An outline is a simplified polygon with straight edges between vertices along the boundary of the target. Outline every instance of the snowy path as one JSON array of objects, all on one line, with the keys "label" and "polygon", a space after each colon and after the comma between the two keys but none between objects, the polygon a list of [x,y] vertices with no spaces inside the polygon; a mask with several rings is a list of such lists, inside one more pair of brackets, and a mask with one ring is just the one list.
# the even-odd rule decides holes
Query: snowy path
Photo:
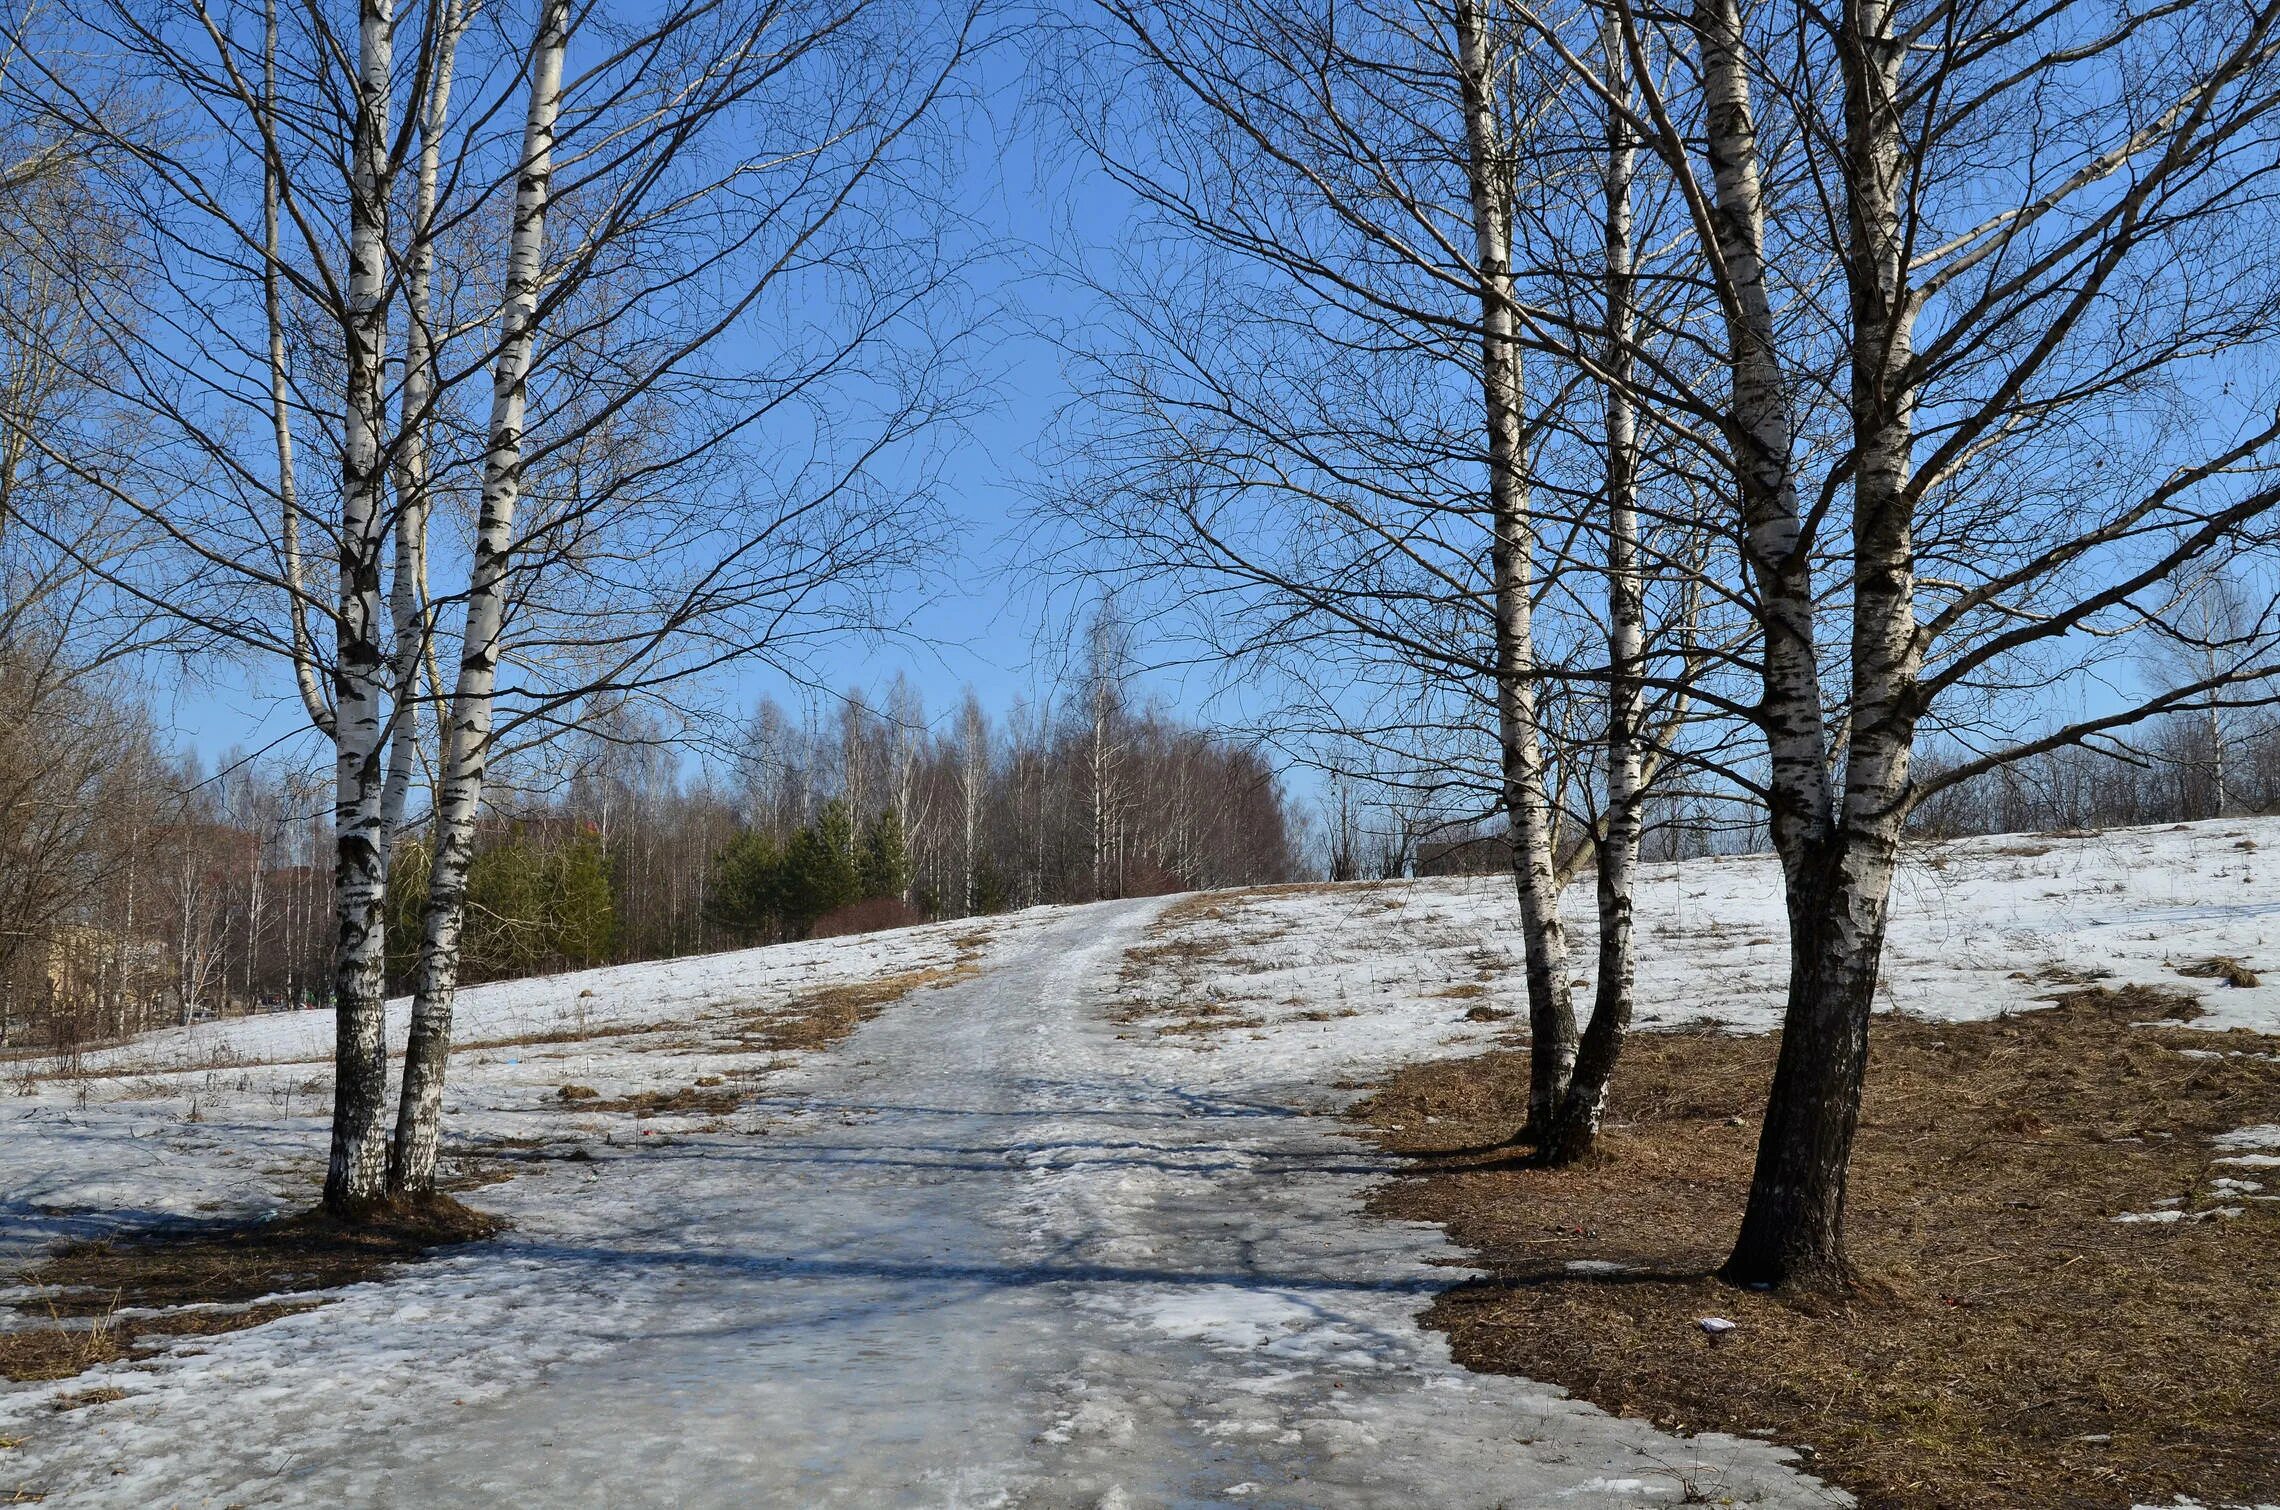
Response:
[{"label": "snowy path", "polygon": [[1517,1381],[1464,1374],[1411,1318],[1455,1272],[1435,1231],[1358,1218],[1358,1197],[1385,1165],[1326,1119],[1300,1114],[1233,1054],[1166,1053],[1105,1015],[1120,959],[1160,904],[1139,902],[1051,913],[1002,944],[978,977],[906,999],[838,1046],[769,1083],[760,1126],[547,1169],[482,1194],[518,1224],[504,1241],[353,1290],[319,1312],[220,1338],[200,1356],[166,1358],[82,1430],[34,1435],[1,1466],[65,1504],[1344,1506],[1611,1506],[1677,1502],[1688,1492],[1778,1506],[1843,1503],[1765,1444],[1726,1438],[1676,1439]]}]

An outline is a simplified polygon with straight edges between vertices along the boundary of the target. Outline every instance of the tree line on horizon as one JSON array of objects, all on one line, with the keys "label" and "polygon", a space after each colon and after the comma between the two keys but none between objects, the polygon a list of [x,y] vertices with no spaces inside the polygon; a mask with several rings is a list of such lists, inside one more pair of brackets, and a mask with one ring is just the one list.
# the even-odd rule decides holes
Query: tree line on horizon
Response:
[{"label": "tree line on horizon", "polygon": [[[738,754],[715,769],[692,769],[670,746],[593,740],[554,792],[505,790],[477,824],[461,970],[468,984],[1068,902],[1294,879],[1304,871],[1298,817],[1261,750],[1130,701],[1127,672],[1110,689],[993,721],[969,692],[948,728],[930,727],[915,692],[899,681],[881,710],[850,692],[826,716],[803,722],[768,703],[749,722]],[[40,725],[16,720],[0,738],[1,821],[28,841],[0,847],[0,1046],[71,1054],[151,1028],[233,1013],[330,1005],[328,823],[320,777],[252,761],[215,774],[160,756],[148,719],[124,716],[113,726],[130,744],[96,751],[100,785],[74,785],[71,769],[29,769],[21,748]],[[398,992],[413,982],[432,855],[417,831],[398,843],[386,897],[387,981]]]}]

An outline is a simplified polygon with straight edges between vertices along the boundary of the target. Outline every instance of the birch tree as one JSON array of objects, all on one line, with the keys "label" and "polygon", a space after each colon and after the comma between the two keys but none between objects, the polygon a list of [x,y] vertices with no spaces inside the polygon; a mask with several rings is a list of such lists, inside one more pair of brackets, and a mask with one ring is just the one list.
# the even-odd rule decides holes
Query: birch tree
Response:
[{"label": "birch tree", "polygon": [[[497,621],[493,697],[513,706],[459,752],[459,772],[633,701],[675,708],[673,691],[740,657],[795,662],[804,638],[869,617],[868,589],[928,549],[926,430],[956,404],[964,375],[951,350],[970,324],[955,279],[962,254],[951,216],[924,192],[943,150],[925,128],[982,34],[980,10],[691,1],[630,19],[593,14],[594,63],[564,80],[545,230],[564,232],[528,287],[484,229],[504,218],[515,253],[544,246],[523,199],[521,142],[535,29],[447,0],[399,17],[389,1],[256,12],[83,0],[9,86],[25,110],[110,152],[107,190],[134,218],[138,264],[130,292],[72,289],[101,336],[84,414],[40,437],[42,459],[151,526],[170,548],[169,581],[118,582],[173,617],[287,666],[334,758],[336,1105],[326,1205],[351,1217],[384,1201],[389,1152],[379,918],[389,852],[412,803],[422,733],[440,710],[420,668],[453,630],[481,661]],[[547,423],[504,450],[461,393],[511,370],[535,328],[520,382]],[[135,119],[105,113],[78,76],[100,66],[152,109]],[[463,811],[481,786],[437,772],[437,801]],[[874,183],[908,190],[901,224],[878,219]],[[723,359],[763,329],[782,337],[760,362]],[[480,496],[474,521],[437,514],[440,499]],[[132,423],[134,442],[98,432],[95,421]],[[321,478],[303,457],[338,458]],[[527,321],[499,311],[534,298]]]},{"label": "birch tree", "polygon": [[[1698,597],[1668,567],[1694,558],[1690,494],[1673,486],[1639,530],[1637,438],[1608,439],[1636,408],[1626,399],[1580,427],[1568,411],[1606,385],[1601,365],[1667,346],[1689,295],[1655,299],[1656,330],[1607,337],[1607,288],[1636,281],[1628,266],[1568,256],[1573,237],[1606,221],[1608,115],[1594,97],[1534,65],[1507,10],[1468,2],[1311,8],[1189,3],[1106,6],[1108,43],[1078,51],[1077,135],[1182,247],[1151,261],[1128,255],[1088,279],[1123,340],[1080,347],[1089,381],[1062,512],[1082,523],[1078,559],[1133,578],[1172,582],[1205,653],[1277,674],[1297,702],[1268,716],[1351,752],[1356,768],[1398,766],[1422,809],[1447,814],[1486,745],[1492,805],[1512,837],[1534,1055],[1527,1136],[1543,1141],[1558,1118],[1578,1044],[1560,891],[1594,854],[1612,816],[1629,822],[1639,785],[1676,775],[1696,655]],[[1604,911],[1619,935],[1628,913],[1629,869],[1616,863]],[[1611,642],[1606,610],[1611,561],[1623,612]],[[1563,1147],[1580,1156],[1596,1122],[1584,1115]],[[1603,715],[1619,682],[1623,729],[1611,736]],[[1627,543],[1610,548],[1608,519],[1620,513]]]},{"label": "birch tree", "polygon": [[978,698],[969,688],[960,706],[957,734],[957,775],[960,844],[958,859],[961,915],[972,916],[977,910],[983,858],[981,825],[993,761],[990,724]]},{"label": "birch tree", "polygon": [[[1733,480],[1740,595],[1760,630],[1752,669],[1764,763],[1731,771],[1762,795],[1787,885],[1792,960],[1784,1032],[1747,1210],[1726,1274],[1746,1284],[1846,1284],[1845,1193],[1895,863],[1907,814],[1944,788],[2039,753],[2106,737],[2177,707],[2252,698],[2273,657],[2267,628],[2227,637],[2218,665],[2086,718],[2052,718],[2056,697],[2167,615],[2191,576],[2260,546],[2272,504],[2275,421],[2265,363],[2276,289],[2258,240],[2270,234],[2275,11],[2181,4],[2136,11],[1854,0],[1834,13],[1703,0],[1684,21],[1603,7],[1633,68],[1657,45],[1692,53],[1698,85],[1625,96],[1555,17],[1524,10],[1539,44],[1620,114],[1684,190],[1704,281],[1721,311],[1724,380],[1662,396],[1715,422],[1710,455]],[[1966,745],[1934,771],[1911,763],[1926,734]],[[2021,689],[2012,715],[1990,719],[1991,699]]]},{"label": "birch tree", "polygon": [[528,103],[516,179],[482,491],[458,673],[446,729],[413,1014],[404,1061],[398,1119],[391,1151],[391,1191],[427,1195],[433,1186],[468,876],[491,727],[506,596],[507,563],[521,482],[528,376],[536,333],[545,215],[570,25],[569,0],[543,0],[530,46]]},{"label": "birch tree", "polygon": [[[1606,134],[1601,191],[1604,216],[1600,289],[1604,302],[1604,332],[1598,360],[1602,372],[1607,679],[1604,697],[1605,808],[1594,867],[1598,926],[1595,1000],[1570,1073],[1542,1143],[1548,1162],[1567,1163],[1589,1156],[1597,1144],[1607,1094],[1630,1027],[1635,981],[1633,898],[1641,836],[1647,759],[1644,686],[1647,622],[1640,547],[1637,416],[1632,388],[1637,330],[1634,189],[1638,150],[1621,108],[1605,110]],[[1623,106],[1631,100],[1621,32],[1611,25],[1604,28],[1605,81]]]},{"label": "birch tree", "polygon": [[[931,425],[954,399],[955,361],[928,339],[926,301],[953,295],[947,259],[917,219],[895,242],[876,237],[872,192],[918,194],[920,164],[906,150],[980,40],[981,8],[691,8],[564,82],[573,11],[548,0],[530,42],[524,136],[517,165],[478,512],[465,593],[445,600],[460,616],[458,675],[445,727],[423,935],[390,1180],[397,1197],[432,1195],[468,876],[483,791],[503,738],[543,736],[570,715],[659,696],[728,658],[791,658],[801,637],[862,624],[870,586],[917,558],[931,537],[922,495],[881,488],[871,469]],[[746,452],[738,437],[858,380],[891,402],[838,437],[818,406],[807,411],[826,441],[802,469],[766,480],[741,499],[707,498],[696,480]],[[709,365],[726,334],[765,339],[776,331],[747,318],[801,286],[820,294],[842,273],[867,297],[843,323],[730,376]],[[647,273],[626,287],[653,237],[701,233],[699,277],[721,278],[710,300]],[[660,494],[671,487],[727,507],[706,518],[683,505],[677,516],[714,549],[638,549],[674,511]],[[749,126],[777,150],[738,156],[727,176],[691,177],[703,154]],[[557,153],[573,161],[571,238],[551,260]],[[545,478],[538,518],[519,517],[530,478]],[[510,663],[521,676],[502,698],[500,670]],[[666,403],[687,407],[694,425],[665,417]]]}]

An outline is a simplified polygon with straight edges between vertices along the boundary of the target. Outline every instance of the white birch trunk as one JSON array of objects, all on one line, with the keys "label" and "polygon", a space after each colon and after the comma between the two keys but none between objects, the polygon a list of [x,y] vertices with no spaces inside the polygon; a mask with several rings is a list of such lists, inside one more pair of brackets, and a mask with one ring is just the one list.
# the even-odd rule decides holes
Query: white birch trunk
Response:
[{"label": "white birch trunk", "polygon": [[1813,628],[1810,565],[1805,553],[1795,474],[1794,429],[1780,364],[1764,255],[1764,206],[1746,46],[1737,0],[1700,0],[1696,12],[1705,104],[1705,140],[1714,183],[1713,230],[1726,301],[1732,390],[1728,435],[1742,501],[1746,562],[1759,592],[1764,634],[1763,711],[1771,765],[1772,840],[1795,884],[1803,882],[1810,856],[1830,832],[1833,806]]},{"label": "white birch trunk", "polygon": [[384,606],[379,582],[385,527],[382,387],[387,319],[389,159],[393,16],[392,0],[360,0],[344,341],[346,356],[343,470],[334,682],[336,897],[334,980],[336,1020],[335,1106],[324,1204],[336,1214],[351,1215],[382,1200],[385,1195],[387,1062],[384,1039],[382,907],[385,883],[385,842],[380,813],[388,672],[380,638]]},{"label": "white birch trunk", "polygon": [[1482,384],[1489,447],[1488,484],[1491,507],[1497,697],[1504,797],[1525,946],[1531,1044],[1529,1135],[1540,1136],[1550,1127],[1578,1051],[1568,980],[1568,956],[1552,859],[1552,831],[1537,710],[1530,589],[1534,540],[1523,458],[1523,363],[1511,259],[1510,167],[1504,163],[1487,24],[1473,0],[1461,0],[1455,11],[1483,329]]},{"label": "white birch trunk", "polygon": [[445,0],[434,40],[428,91],[421,108],[420,139],[408,250],[405,257],[406,353],[394,481],[397,498],[394,560],[390,599],[394,638],[393,674],[395,706],[381,816],[389,844],[400,833],[419,752],[418,682],[432,624],[426,609],[425,550],[431,504],[426,440],[438,387],[432,286],[435,257],[435,221],[443,135],[448,118],[458,42],[470,9],[456,0]]},{"label": "white birch trunk", "polygon": [[1091,740],[1091,862],[1094,898],[1104,898],[1109,895],[1108,878],[1109,839],[1108,830],[1108,719],[1106,694],[1096,687],[1093,698]]},{"label": "white birch trunk", "polygon": [[[1638,554],[1637,427],[1630,386],[1636,320],[1632,190],[1638,152],[1620,113],[1611,111],[1605,180],[1604,279],[1606,323],[1605,476],[1607,520],[1606,570],[1609,635],[1606,741],[1607,769],[1604,818],[1597,850],[1598,963],[1595,1000],[1557,1120],[1543,1143],[1548,1161],[1565,1164],[1588,1156],[1596,1146],[1611,1080],[1630,1026],[1634,1003],[1633,897],[1640,837],[1644,762],[1641,742],[1645,609]],[[1623,43],[1610,22],[1603,45],[1609,87],[1622,90],[1626,80]]]},{"label": "white birch trunk", "polygon": [[1739,1282],[1843,1284],[1851,1278],[1842,1235],[1847,1176],[1866,1066],[1868,1031],[1908,790],[1910,757],[1919,707],[1910,471],[1913,396],[1909,383],[1915,308],[1906,280],[1902,206],[1906,173],[1898,98],[1904,50],[1886,0],[1847,0],[1838,49],[1844,79],[1845,165],[1849,245],[1846,266],[1852,341],[1851,405],[1853,521],[1852,699],[1841,815],[1833,833],[1783,858],[1791,881],[1792,973],[1782,1040],[1745,1217],[1726,1273]]},{"label": "white birch trunk", "polygon": [[545,215],[569,21],[569,0],[544,0],[531,50],[529,100],[514,206],[480,512],[470,579],[462,650],[446,734],[446,750],[437,803],[435,846],[392,1161],[391,1186],[398,1192],[420,1197],[432,1193],[439,1140],[441,1099],[450,1045],[468,876],[489,748],[512,539],[522,477],[527,386],[537,325]]},{"label": "white birch trunk", "polygon": [[963,878],[962,915],[973,916],[978,898],[979,837],[981,812],[988,769],[987,727],[978,701],[969,693],[962,711],[960,753],[963,820],[962,864]]}]

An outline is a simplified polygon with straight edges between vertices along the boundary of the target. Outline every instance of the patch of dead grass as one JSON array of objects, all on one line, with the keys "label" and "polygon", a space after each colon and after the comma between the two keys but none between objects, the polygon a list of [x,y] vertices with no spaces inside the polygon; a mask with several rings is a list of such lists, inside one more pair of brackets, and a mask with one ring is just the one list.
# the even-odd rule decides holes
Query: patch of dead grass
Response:
[{"label": "patch of dead grass", "polygon": [[1241,1029],[1254,1029],[1266,1026],[1265,1019],[1228,1013],[1224,1015],[1184,1018],[1158,1025],[1156,1031],[1163,1036],[1187,1036]]},{"label": "patch of dead grass", "polygon": [[2259,977],[2243,960],[2227,956],[2214,956],[2173,966],[2177,974],[2191,978],[2222,980],[2226,986],[2234,988],[2253,988],[2259,985]]},{"label": "patch of dead grass", "polygon": [[[1852,1258],[1870,1282],[1842,1301],[1742,1292],[1708,1277],[1725,1256],[1741,1209],[1777,1039],[1705,1032],[1639,1035],[1627,1053],[1610,1108],[1605,1156],[1584,1168],[1550,1171],[1491,1156],[1440,1159],[1377,1194],[1381,1215],[1443,1223],[1494,1277],[1447,1293],[1427,1314],[1467,1366],[1555,1382],[1608,1409],[1686,1430],[1764,1431],[1816,1451],[1812,1467],[1875,1507],[2130,1505],[2189,1495],[2207,1501],[2272,1501],[2280,1490],[2280,1205],[2213,1193],[2213,1135],[2280,1117],[2280,1068],[2257,1036],[2135,1026],[2163,1009],[2161,987],[2069,991],[2052,1009],[1967,1025],[1878,1017],[1849,1203]],[[1358,1110],[1388,1147],[1414,1153],[1501,1140],[1526,1109],[1527,1055],[1497,1052],[1405,1070]],[[2111,1218],[2172,1197],[2191,1211],[2245,1204],[2240,1219],[2120,1225]],[[1739,1323],[1715,1345],[1698,1321],[1713,1314]],[[1618,1275],[1570,1273],[1576,1259],[1626,1265]]]},{"label": "patch of dead grass", "polygon": [[2014,972],[2011,978],[2025,980],[2037,984],[2071,986],[2091,985],[2111,977],[2112,972],[2101,967],[2070,966],[2059,962],[2048,962],[2032,972]]},{"label": "patch of dead grass", "polygon": [[52,1409],[61,1412],[83,1408],[88,1406],[112,1403],[127,1398],[127,1391],[116,1387],[100,1387],[84,1391],[60,1394],[50,1402]]},{"label": "patch of dead grass", "polygon": [[215,1335],[249,1329],[283,1317],[315,1309],[319,1301],[265,1303],[221,1309],[198,1309],[124,1318],[96,1317],[86,1326],[52,1325],[0,1332],[0,1377],[16,1382],[49,1381],[70,1378],[102,1364],[149,1356],[174,1338]]},{"label": "patch of dead grass", "polygon": [[97,1365],[150,1354],[170,1339],[242,1330],[315,1307],[320,1301],[279,1299],[368,1280],[394,1264],[419,1260],[438,1248],[494,1236],[504,1225],[500,1219],[441,1195],[416,1206],[384,1208],[362,1223],[344,1223],[319,1211],[262,1222],[173,1229],[72,1243],[30,1267],[18,1279],[36,1292],[13,1303],[20,1312],[44,1314],[49,1323],[0,1333],[0,1375],[16,1381],[69,1378]]},{"label": "patch of dead grass", "polygon": [[648,1036],[672,1031],[683,1024],[663,1020],[654,1022],[624,1023],[601,1022],[590,1025],[567,1025],[517,1034],[465,1041],[452,1046],[455,1053],[590,1042],[610,1038]]},{"label": "patch of dead grass", "polygon": [[685,1087],[669,1091],[645,1091],[622,1097],[581,1099],[573,1103],[579,1112],[630,1113],[639,1119],[662,1115],[697,1115],[716,1116],[735,1109],[745,1099],[741,1093],[730,1090],[712,1090]]},{"label": "patch of dead grass", "polygon": [[1119,968],[1119,981],[1131,994],[1110,1013],[1114,1022],[1150,1026],[1161,1036],[1192,1037],[1227,1029],[1260,1027],[1263,1021],[1238,1009],[1205,987],[1206,976],[1235,972],[1260,973],[1276,967],[1259,961],[1242,962],[1237,952],[1291,932],[1289,922],[1265,929],[1248,925],[1244,915],[1259,898],[1307,890],[1302,886],[1196,893],[1169,905],[1151,921],[1141,941],[1127,949]]},{"label": "patch of dead grass", "polygon": [[783,1052],[820,1049],[835,1044],[891,1005],[919,989],[952,985],[979,972],[968,951],[962,949],[960,959],[949,965],[905,971],[861,981],[843,983],[804,991],[780,1006],[748,1012],[740,1016],[740,1042],[747,1047]]}]

